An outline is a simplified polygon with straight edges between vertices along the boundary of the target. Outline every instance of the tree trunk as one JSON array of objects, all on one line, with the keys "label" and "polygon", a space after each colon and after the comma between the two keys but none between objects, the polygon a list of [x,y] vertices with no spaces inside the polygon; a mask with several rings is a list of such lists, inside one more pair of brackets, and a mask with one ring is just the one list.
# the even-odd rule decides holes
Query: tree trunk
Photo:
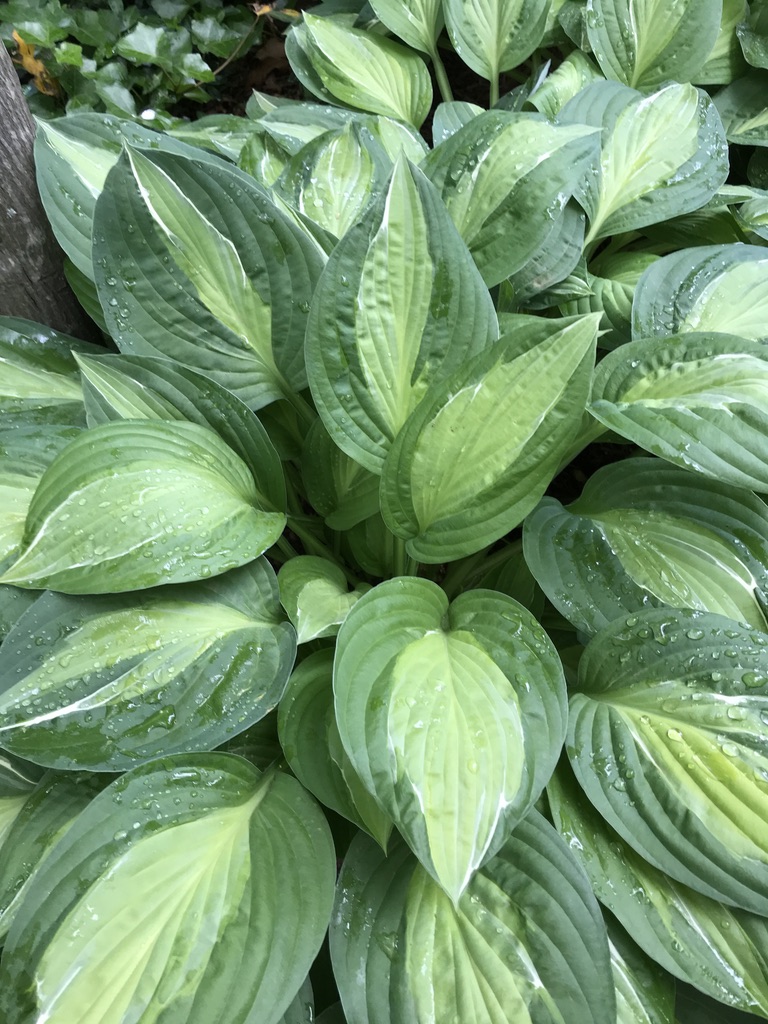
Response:
[{"label": "tree trunk", "polygon": [[30,319],[82,338],[98,340],[101,336],[93,322],[80,306],[68,285],[63,272],[63,254],[51,231],[37,191],[33,154],[35,127],[19,84],[18,77],[4,44],[0,40],[0,314]]}]

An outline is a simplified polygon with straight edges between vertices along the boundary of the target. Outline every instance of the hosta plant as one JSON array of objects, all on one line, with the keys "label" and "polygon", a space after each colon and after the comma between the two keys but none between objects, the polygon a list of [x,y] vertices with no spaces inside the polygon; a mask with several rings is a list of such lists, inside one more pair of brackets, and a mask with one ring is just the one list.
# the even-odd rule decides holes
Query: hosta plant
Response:
[{"label": "hosta plant", "polygon": [[[106,337],[101,348],[12,317],[0,321],[0,857],[0,1017],[8,1024],[527,1024],[695,1024],[768,1019],[768,262],[764,5],[698,0],[656,6],[633,1],[375,0],[370,9],[310,12],[286,40],[295,73],[314,98],[292,104],[256,94],[237,129],[164,134],[93,112],[41,124],[36,153],[40,192],[77,294]],[[448,78],[449,46],[488,87],[491,110],[465,98]]]}]

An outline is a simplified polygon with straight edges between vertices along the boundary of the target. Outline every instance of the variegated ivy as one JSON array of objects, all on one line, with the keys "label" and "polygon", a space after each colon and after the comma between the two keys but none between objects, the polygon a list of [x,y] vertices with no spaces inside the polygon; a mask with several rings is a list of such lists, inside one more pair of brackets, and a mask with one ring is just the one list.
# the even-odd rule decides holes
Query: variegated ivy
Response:
[{"label": "variegated ivy", "polygon": [[[0,322],[0,1017],[7,1024],[696,1024],[768,1019],[768,168],[768,4],[738,0],[375,0],[310,11],[287,35],[286,53],[311,99],[297,103],[254,93],[245,118],[158,134],[106,115],[78,114],[40,125],[36,158],[41,194],[78,297],[106,335],[101,348],[11,317]],[[472,71],[448,81],[458,56]],[[460,94],[472,72],[483,89]]]}]

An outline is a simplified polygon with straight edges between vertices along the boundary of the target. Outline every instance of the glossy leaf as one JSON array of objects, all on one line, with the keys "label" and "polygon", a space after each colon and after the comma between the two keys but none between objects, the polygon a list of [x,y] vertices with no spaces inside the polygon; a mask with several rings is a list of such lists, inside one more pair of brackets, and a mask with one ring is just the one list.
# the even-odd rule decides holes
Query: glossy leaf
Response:
[{"label": "glossy leaf", "polygon": [[235,1024],[257,1014],[262,1021],[277,1022],[301,986],[326,930],[333,895],[334,855],[328,827],[315,805],[295,780],[279,774],[264,775],[239,758],[221,754],[187,754],[155,761],[124,775],[93,800],[38,871],[8,937],[3,960],[0,1006],[9,1024],[40,1017],[56,1024],[76,1018],[84,1024],[122,1024],[129,1019],[166,1017],[196,1024],[218,1019],[223,1024]]},{"label": "glossy leaf", "polygon": [[697,331],[712,331],[731,334],[757,341],[768,340],[766,321],[768,314],[768,252],[761,246],[734,244],[688,248],[661,258],[648,268],[638,282],[632,310],[632,331],[635,338],[660,337]]},{"label": "glossy leaf", "polygon": [[675,1024],[675,987],[673,978],[645,956],[619,925],[609,920],[608,928],[611,963],[616,991],[617,1013],[617,1024]]},{"label": "glossy leaf", "polygon": [[540,45],[546,26],[550,0],[445,0],[443,7],[447,29],[455,50],[465,63],[478,74],[491,81],[497,79],[500,73],[511,69],[522,63]]},{"label": "glossy leaf", "polygon": [[5,747],[37,763],[63,769],[120,770],[165,752],[213,748],[265,715],[280,699],[292,667],[296,649],[295,633],[282,617],[274,574],[264,559],[208,583],[149,592],[139,597],[75,598],[47,593],[16,623],[1,651],[0,740]]},{"label": "glossy leaf", "polygon": [[381,489],[382,514],[391,531],[406,541],[407,552],[419,561],[438,563],[462,557],[488,545],[518,525],[542,495],[582,419],[594,357],[597,318],[589,316],[561,324],[543,320],[522,327],[473,359],[446,381],[433,385],[396,439],[384,465]]},{"label": "glossy leaf", "polygon": [[319,418],[307,433],[301,459],[302,477],[308,499],[315,509],[324,516],[328,526],[335,530],[347,530],[376,514],[379,509],[379,478],[356,462],[336,445]]},{"label": "glossy leaf", "polygon": [[727,148],[720,120],[710,100],[691,86],[672,82],[649,96],[615,82],[595,82],[585,88],[560,111],[561,123],[588,125],[602,128],[602,151],[574,190],[590,221],[588,241],[651,224],[698,209],[708,201],[728,176]]},{"label": "glossy leaf", "polygon": [[694,80],[698,84],[730,84],[748,69],[739,43],[738,28],[744,21],[748,8],[746,0],[723,0],[720,27],[718,36],[705,64],[696,74]]},{"label": "glossy leaf", "polygon": [[604,926],[592,894],[567,847],[541,816],[532,811],[496,856],[479,870],[456,906],[398,843],[386,859],[370,840],[359,836],[352,844],[341,872],[331,932],[331,955],[347,1020],[392,1024],[407,1020],[419,1024],[448,1020],[458,1012],[463,1020],[528,1024],[538,1021],[592,1021],[597,1024],[615,1021],[615,1004]]},{"label": "glossy leaf", "polygon": [[764,728],[768,713],[768,637],[724,617],[702,612],[655,609],[614,622],[591,641],[580,661],[577,691],[571,697],[567,750],[579,782],[607,822],[647,860],[677,880],[709,897],[764,914],[768,911],[768,744]]},{"label": "glossy leaf", "polygon": [[432,98],[431,80],[425,63],[413,51],[390,39],[350,27],[337,18],[305,14],[301,25],[293,29],[287,53],[295,73],[305,86],[321,98],[372,113],[385,115],[405,122],[419,128],[428,114]]},{"label": "glossy leaf", "polygon": [[595,130],[581,125],[554,126],[535,114],[493,111],[478,114],[441,144],[423,161],[423,169],[439,190],[450,215],[489,287],[522,269],[542,245],[574,189],[575,183],[597,152],[599,138]]},{"label": "glossy leaf", "polygon": [[607,77],[637,88],[648,88],[662,85],[669,81],[686,82],[694,79],[711,52],[719,34],[723,0],[688,0],[674,4],[658,0],[588,0],[586,21],[589,41],[596,60]]},{"label": "glossy leaf", "polygon": [[2,582],[39,589],[48,588],[68,593],[112,593],[198,579],[250,562],[270,546],[282,533],[286,516],[262,505],[250,472],[240,458],[210,430],[184,421],[119,420],[82,433],[56,457],[43,475],[28,510],[23,549],[17,561],[0,578]]},{"label": "glossy leaf", "polygon": [[256,181],[233,168],[213,166],[199,160],[134,149],[119,160],[97,205],[94,244],[96,281],[109,329],[119,349],[126,354],[168,357],[212,377],[254,408],[301,390],[306,383],[303,355],[303,339],[310,299],[325,256],[303,229],[278,210]]},{"label": "glossy leaf", "polygon": [[589,411],[607,427],[670,462],[740,488],[768,491],[768,448],[768,408],[765,403],[765,383],[768,379],[768,355],[764,346],[729,335],[692,333],[681,336],[634,341],[608,354],[595,371]]},{"label": "glossy leaf", "polygon": [[737,80],[718,92],[716,106],[722,121],[728,141],[737,144],[763,147],[768,146],[768,104],[766,100],[766,85],[768,81],[768,71],[751,71],[748,75]]},{"label": "glossy leaf", "polygon": [[768,921],[756,914],[726,906],[678,883],[644,860],[610,828],[579,791],[566,766],[559,767],[547,790],[555,825],[588,876],[596,897],[615,915],[636,943],[667,971],[724,1003],[768,1019],[768,973],[765,952],[768,947]]},{"label": "glossy leaf", "polygon": [[565,509],[553,498],[546,498],[526,520],[524,532],[525,557],[538,582],[552,602],[579,629],[592,635],[618,617],[660,604],[715,612],[749,624],[764,632],[767,628],[762,594],[768,591],[768,508],[755,495],[651,459],[632,459],[602,467],[588,482],[581,496]]},{"label": "glossy leaf", "polygon": [[559,308],[564,315],[574,315],[595,312],[601,313],[599,344],[601,348],[610,349],[630,340],[633,300],[636,288],[645,271],[657,261],[657,256],[649,253],[619,253],[591,263],[587,278],[590,294],[560,303]]},{"label": "glossy leaf", "polygon": [[296,630],[299,644],[310,640],[335,635],[350,609],[369,587],[365,583],[350,592],[344,571],[335,563],[320,557],[306,555],[293,558],[280,569],[278,576],[281,602]]},{"label": "glossy leaf", "polygon": [[528,102],[538,111],[553,121],[562,107],[592,81],[600,80],[603,76],[592,60],[578,49],[571,52],[555,70],[550,73],[528,98]]},{"label": "glossy leaf", "polygon": [[551,771],[562,743],[564,682],[558,656],[529,611],[503,595],[480,590],[462,594],[451,606],[437,584],[414,578],[401,578],[380,584],[354,605],[339,632],[334,673],[336,720],[344,747],[363,783],[385,809],[429,873],[456,903],[478,867],[492,854],[531,807]]},{"label": "glossy leaf", "polygon": [[443,26],[442,0],[373,0],[371,5],[378,17],[387,28],[411,47],[433,55],[436,51],[437,41]]},{"label": "glossy leaf", "polygon": [[285,757],[295,775],[310,792],[325,805],[348,819],[370,834],[385,850],[393,824],[361,782],[342,746],[334,714],[332,679],[334,650],[326,649],[309,655],[294,669],[279,707],[278,718],[279,734]]},{"label": "glossy leaf", "polygon": [[385,456],[403,424],[433,381],[445,378],[471,356],[485,349],[499,334],[491,298],[433,187],[417,169],[401,158],[386,190],[334,250],[315,292],[306,337],[307,368],[313,397],[327,430],[341,449],[371,472],[380,474]]}]

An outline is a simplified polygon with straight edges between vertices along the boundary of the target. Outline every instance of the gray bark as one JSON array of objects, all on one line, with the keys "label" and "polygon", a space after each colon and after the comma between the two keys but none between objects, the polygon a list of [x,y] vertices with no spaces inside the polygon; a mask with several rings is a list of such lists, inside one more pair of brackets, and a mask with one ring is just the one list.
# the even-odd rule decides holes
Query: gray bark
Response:
[{"label": "gray bark", "polygon": [[97,341],[102,337],[93,322],[80,306],[68,285],[63,272],[63,254],[51,231],[37,191],[33,154],[35,127],[19,84],[17,74],[4,45],[0,40],[0,314],[30,319],[72,335]]}]

